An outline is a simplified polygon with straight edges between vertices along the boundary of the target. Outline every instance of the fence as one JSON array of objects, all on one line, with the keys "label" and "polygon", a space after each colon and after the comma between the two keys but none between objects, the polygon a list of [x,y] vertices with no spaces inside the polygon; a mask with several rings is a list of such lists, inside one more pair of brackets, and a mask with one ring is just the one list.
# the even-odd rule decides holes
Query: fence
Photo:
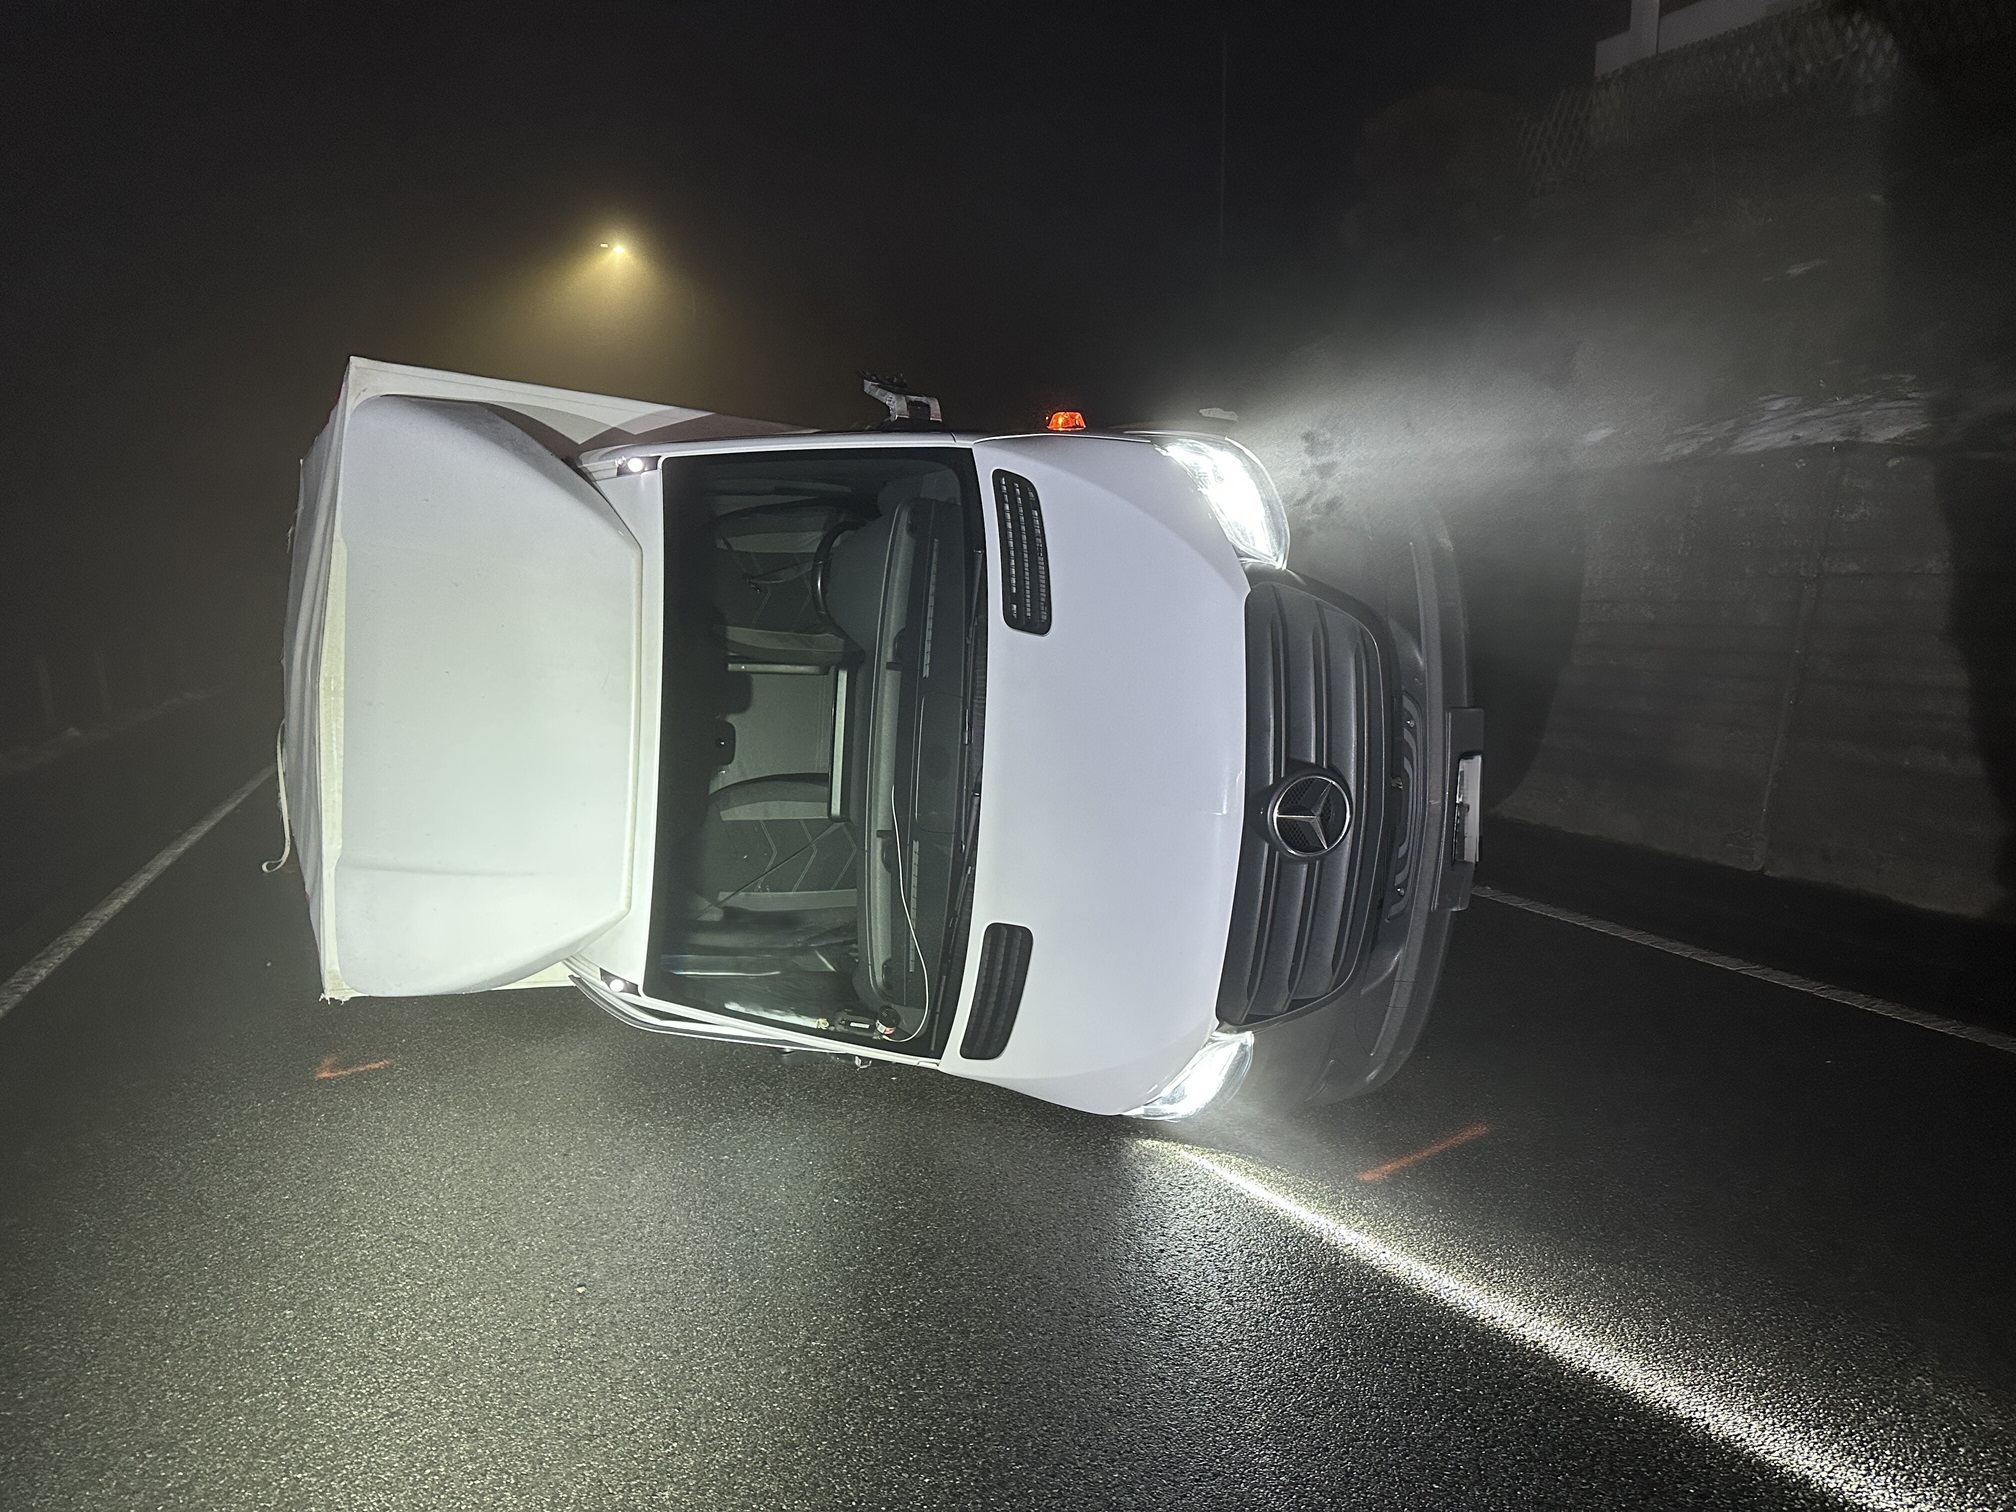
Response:
[{"label": "fence", "polygon": [[1801,122],[1869,115],[1886,108],[1906,67],[1938,78],[1964,75],[1982,48],[2001,50],[2016,41],[2016,9],[2005,0],[1819,0],[1744,27],[1640,61],[1523,116],[1517,139],[1529,190],[1537,194],[1569,185],[1617,158],[1652,145],[1686,137],[1700,123],[1736,113],[1764,113]]}]

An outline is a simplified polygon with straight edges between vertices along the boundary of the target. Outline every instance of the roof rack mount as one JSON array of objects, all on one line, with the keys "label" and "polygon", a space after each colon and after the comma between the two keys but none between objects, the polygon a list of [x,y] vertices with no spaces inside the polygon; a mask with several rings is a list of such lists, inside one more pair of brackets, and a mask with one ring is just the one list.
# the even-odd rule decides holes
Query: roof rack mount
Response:
[{"label": "roof rack mount", "polygon": [[863,371],[860,375],[865,393],[885,405],[889,411],[885,428],[922,428],[943,426],[941,406],[938,397],[912,393],[903,375],[885,377]]}]

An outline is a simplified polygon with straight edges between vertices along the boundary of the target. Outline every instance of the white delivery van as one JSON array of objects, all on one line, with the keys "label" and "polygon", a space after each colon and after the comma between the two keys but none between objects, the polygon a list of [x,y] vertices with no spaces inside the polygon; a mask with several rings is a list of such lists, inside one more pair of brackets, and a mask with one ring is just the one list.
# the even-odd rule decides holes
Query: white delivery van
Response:
[{"label": "white delivery van", "polygon": [[304,461],[290,593],[282,784],[328,995],[422,996],[568,982],[638,1029],[916,1064],[1096,1113],[1180,1117],[1230,1096],[1248,1070],[1298,1099],[1348,1097],[1391,1074],[1418,1036],[1476,855],[1481,719],[1468,702],[1461,612],[1447,540],[1426,520],[1367,544],[1352,583],[1316,584],[1287,570],[1287,519],[1262,466],[1222,436],[1172,433],[969,435],[920,419],[857,432],[813,433],[690,410],[353,359],[331,419]]}]

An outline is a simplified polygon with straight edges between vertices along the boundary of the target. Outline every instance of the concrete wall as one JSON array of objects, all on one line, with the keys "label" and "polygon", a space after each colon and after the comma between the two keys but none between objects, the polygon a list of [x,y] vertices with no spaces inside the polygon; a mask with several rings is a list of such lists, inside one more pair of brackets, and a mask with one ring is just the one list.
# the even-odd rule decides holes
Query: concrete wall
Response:
[{"label": "concrete wall", "polygon": [[[1350,224],[1334,329],[1311,341],[1269,401],[1239,404],[1311,540],[1342,520],[1433,501],[1448,519],[1464,565],[1479,694],[1489,720],[1486,808],[1502,817],[1958,914],[2016,920],[2016,135],[2016,34],[1977,0],[1913,0],[1927,37],[1782,16],[1770,29],[1789,60],[1859,47],[1877,57],[1799,73],[1753,47],[1730,59],[1730,98],[1718,104],[1719,75],[1686,53],[1687,116],[1670,130],[1621,132],[1538,196],[1510,204],[1489,193],[1488,148],[1506,137],[1483,102],[1452,96],[1403,104],[1375,127],[1420,138],[1367,157],[1367,197]],[[1600,88],[1624,116],[1680,96],[1661,59]]]},{"label": "concrete wall", "polygon": [[[1573,489],[1585,532],[1585,568],[1575,633],[1538,750],[1520,785],[1497,808],[1503,815],[1742,868],[1867,891],[1928,908],[1984,915],[1998,902],[1999,804],[1974,735],[1969,667],[1953,633],[1956,576],[1932,460],[1894,448],[1852,444],[1587,475]],[[1487,616],[1477,616],[1480,639],[1503,633]]]}]

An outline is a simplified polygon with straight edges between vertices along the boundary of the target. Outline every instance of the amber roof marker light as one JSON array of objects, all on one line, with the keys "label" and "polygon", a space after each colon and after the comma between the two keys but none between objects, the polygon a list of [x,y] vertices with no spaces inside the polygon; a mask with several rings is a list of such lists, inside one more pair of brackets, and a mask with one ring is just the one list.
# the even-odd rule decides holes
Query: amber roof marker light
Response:
[{"label": "amber roof marker light", "polygon": [[1086,421],[1083,413],[1073,410],[1060,410],[1050,414],[1046,421],[1046,428],[1053,432],[1061,432],[1086,429]]}]

